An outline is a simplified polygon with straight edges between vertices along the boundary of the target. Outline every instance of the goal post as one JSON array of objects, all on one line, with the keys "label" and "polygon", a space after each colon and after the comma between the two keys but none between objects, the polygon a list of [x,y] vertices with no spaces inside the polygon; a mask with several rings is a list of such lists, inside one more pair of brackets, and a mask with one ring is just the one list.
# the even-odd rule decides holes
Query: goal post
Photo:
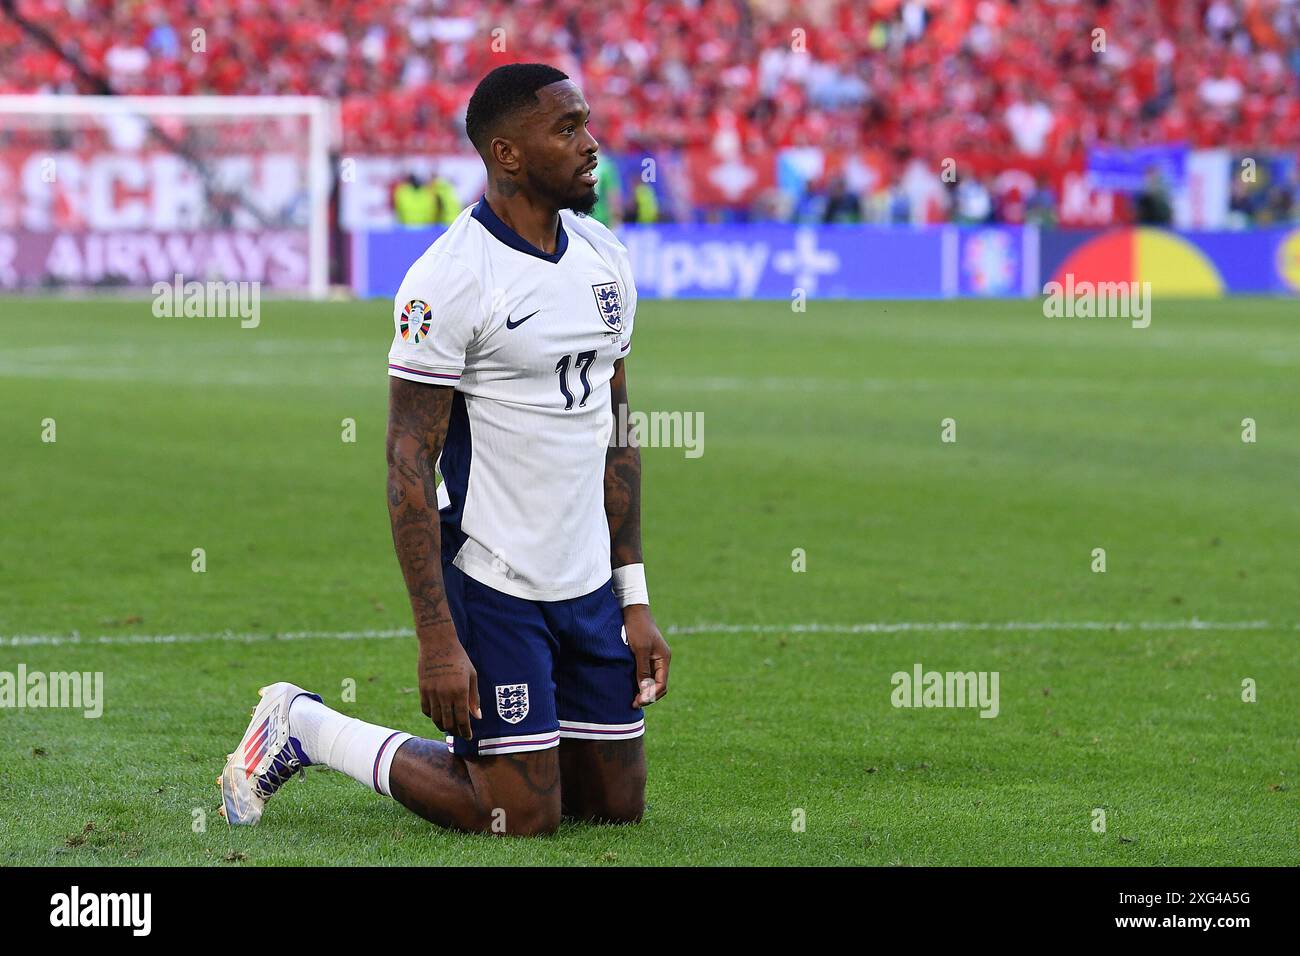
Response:
[{"label": "goal post", "polygon": [[188,280],[256,281],[276,292],[325,298],[329,288],[330,151],[338,136],[335,108],[326,98],[307,96],[121,96],[0,95],[0,291],[60,288],[147,287],[180,274]]}]

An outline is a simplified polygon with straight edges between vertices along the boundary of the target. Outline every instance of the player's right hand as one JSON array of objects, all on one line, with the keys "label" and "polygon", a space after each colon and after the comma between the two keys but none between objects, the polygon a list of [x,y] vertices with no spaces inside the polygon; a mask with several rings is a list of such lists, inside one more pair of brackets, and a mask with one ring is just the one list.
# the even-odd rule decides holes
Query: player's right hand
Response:
[{"label": "player's right hand", "polygon": [[423,713],[431,718],[440,731],[468,740],[473,738],[470,716],[481,719],[476,672],[459,641],[446,642],[421,641],[418,662],[418,679]]}]

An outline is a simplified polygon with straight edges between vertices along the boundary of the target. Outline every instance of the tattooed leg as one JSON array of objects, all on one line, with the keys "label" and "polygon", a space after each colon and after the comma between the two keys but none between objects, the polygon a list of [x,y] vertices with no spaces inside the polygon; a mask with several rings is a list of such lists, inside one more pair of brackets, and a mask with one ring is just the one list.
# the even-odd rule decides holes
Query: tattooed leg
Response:
[{"label": "tattooed leg", "polygon": [[467,760],[450,753],[444,744],[424,739],[412,739],[403,744],[395,755],[389,777],[389,787],[395,799],[420,816],[441,826],[462,831],[515,835],[538,835],[553,832],[560,822],[560,781],[557,749],[553,749]]},{"label": "tattooed leg", "polygon": [[592,822],[613,823],[635,823],[641,820],[644,810],[644,792],[647,775],[643,739],[639,737],[627,740],[603,741],[562,739],[559,748],[559,762],[564,816]]}]

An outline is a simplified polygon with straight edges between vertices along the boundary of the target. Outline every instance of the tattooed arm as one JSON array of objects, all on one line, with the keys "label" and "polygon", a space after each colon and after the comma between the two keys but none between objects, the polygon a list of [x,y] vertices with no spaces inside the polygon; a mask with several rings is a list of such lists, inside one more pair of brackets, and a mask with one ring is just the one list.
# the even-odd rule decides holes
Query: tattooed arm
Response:
[{"label": "tattooed arm", "polygon": [[441,540],[434,466],[445,440],[454,390],[450,387],[427,385],[390,376],[390,403],[387,442],[388,482],[388,505],[395,549],[409,592],[419,646],[418,674],[423,712],[444,732],[471,739],[470,715],[480,716],[476,674],[456,635],[445,595],[441,565]]},{"label": "tattooed arm", "polygon": [[[615,361],[613,377],[610,384],[615,428],[615,437],[607,451],[604,484],[604,503],[610,531],[612,569],[643,562],[641,540],[640,510],[641,466],[639,447],[635,445],[634,434],[620,434],[620,408],[627,409],[626,373],[622,359]],[[622,418],[625,423],[628,417],[625,412]]]},{"label": "tattooed arm", "polygon": [[[604,502],[610,533],[612,569],[643,563],[641,539],[641,460],[634,434],[620,431],[620,420],[626,425],[629,415],[619,411],[628,407],[625,363],[620,359],[615,362],[610,386],[614,424],[614,438],[607,452],[604,482]],[[633,604],[623,608],[624,625],[629,645],[636,659],[638,684],[646,679],[653,680],[653,688],[639,686],[631,706],[636,708],[666,696],[669,663],[671,653],[658,628],[647,604]]]}]

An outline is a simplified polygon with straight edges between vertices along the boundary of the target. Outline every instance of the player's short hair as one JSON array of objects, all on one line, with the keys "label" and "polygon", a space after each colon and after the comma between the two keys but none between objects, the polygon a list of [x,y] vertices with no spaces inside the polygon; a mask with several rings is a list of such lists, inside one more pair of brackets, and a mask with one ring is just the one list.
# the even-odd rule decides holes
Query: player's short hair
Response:
[{"label": "player's short hair", "polygon": [[467,136],[478,151],[483,154],[500,122],[522,108],[538,105],[536,91],[545,86],[569,78],[565,73],[549,65],[538,63],[522,63],[501,66],[491,71],[480,81],[470,99],[465,120]]}]

